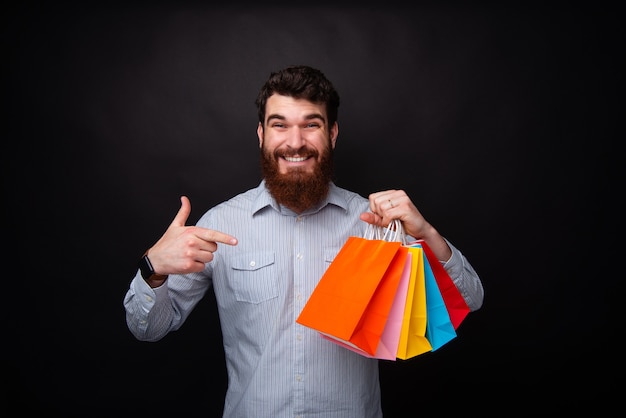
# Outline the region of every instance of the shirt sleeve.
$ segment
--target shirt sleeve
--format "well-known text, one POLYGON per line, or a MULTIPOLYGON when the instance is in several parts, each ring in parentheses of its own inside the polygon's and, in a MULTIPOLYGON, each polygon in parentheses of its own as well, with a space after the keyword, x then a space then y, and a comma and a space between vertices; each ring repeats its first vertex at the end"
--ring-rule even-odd
POLYGON ((147 284, 138 271, 132 281, 124 299, 124 305, 126 312, 126 319, 127 325, 132 334, 138 339, 144 341, 157 341, 164 337, 169 331, 173 321, 174 313, 173 309, 168 309, 169 303, 167 280, 157 288, 152 288, 147 284))
POLYGON ((202 298, 211 285, 207 267, 204 272, 182 275, 170 274, 162 285, 156 288, 151 288, 141 276, 139 270, 135 275, 124 298, 127 325, 132 334, 141 341, 158 341, 170 332, 179 329, 183 324, 196 305, 202 298))
POLYGON ((452 279, 471 311, 476 311, 482 306, 484 298, 484 291, 481 280, 476 272, 464 255, 446 239, 446 241, 452 251, 450 259, 442 264, 452 279))

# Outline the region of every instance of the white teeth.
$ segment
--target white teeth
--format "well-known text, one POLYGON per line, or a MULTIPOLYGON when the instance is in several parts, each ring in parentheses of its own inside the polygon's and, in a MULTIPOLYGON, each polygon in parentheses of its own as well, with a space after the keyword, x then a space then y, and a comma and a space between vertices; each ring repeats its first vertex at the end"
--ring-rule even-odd
POLYGON ((286 160, 290 162, 300 162, 306 160, 306 158, 304 157, 284 157, 285 159, 286 160))

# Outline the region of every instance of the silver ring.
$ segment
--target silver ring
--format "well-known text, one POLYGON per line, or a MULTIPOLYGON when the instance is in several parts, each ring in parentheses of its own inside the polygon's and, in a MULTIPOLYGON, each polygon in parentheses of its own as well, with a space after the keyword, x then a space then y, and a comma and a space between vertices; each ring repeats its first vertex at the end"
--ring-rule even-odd
POLYGON ((394 205, 391 199, 388 200, 388 201, 390 205, 391 208, 394 208, 394 205))

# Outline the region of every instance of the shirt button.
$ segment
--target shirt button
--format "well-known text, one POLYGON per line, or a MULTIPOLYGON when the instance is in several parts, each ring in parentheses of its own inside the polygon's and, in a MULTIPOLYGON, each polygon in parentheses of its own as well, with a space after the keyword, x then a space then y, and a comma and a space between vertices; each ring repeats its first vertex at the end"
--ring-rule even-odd
POLYGON ((298 260, 302 260, 303 259, 303 255, 300 253, 299 252, 296 256, 296 257, 298 260))
POLYGON ((302 382, 302 378, 301 375, 296 375, 296 380, 300 382, 301 380, 302 382))
POLYGON ((253 267, 257 264, 256 263, 255 261, 251 261, 249 265, 252 267, 253 267))
POLYGON ((297 337, 296 337, 298 341, 301 341, 302 340, 302 336, 301 334, 297 334, 297 337))
POLYGON ((153 300, 151 296, 147 295, 146 294, 146 299, 148 302, 152 302, 153 300))

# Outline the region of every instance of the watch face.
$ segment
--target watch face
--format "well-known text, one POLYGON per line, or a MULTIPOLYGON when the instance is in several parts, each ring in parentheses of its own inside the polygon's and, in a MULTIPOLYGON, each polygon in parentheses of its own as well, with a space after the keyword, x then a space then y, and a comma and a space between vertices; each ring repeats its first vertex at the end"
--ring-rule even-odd
POLYGON ((148 280, 154 273, 154 271, 150 262, 146 254, 140 259, 139 264, 139 268, 141 272, 141 274, 144 279, 144 280, 148 280))

